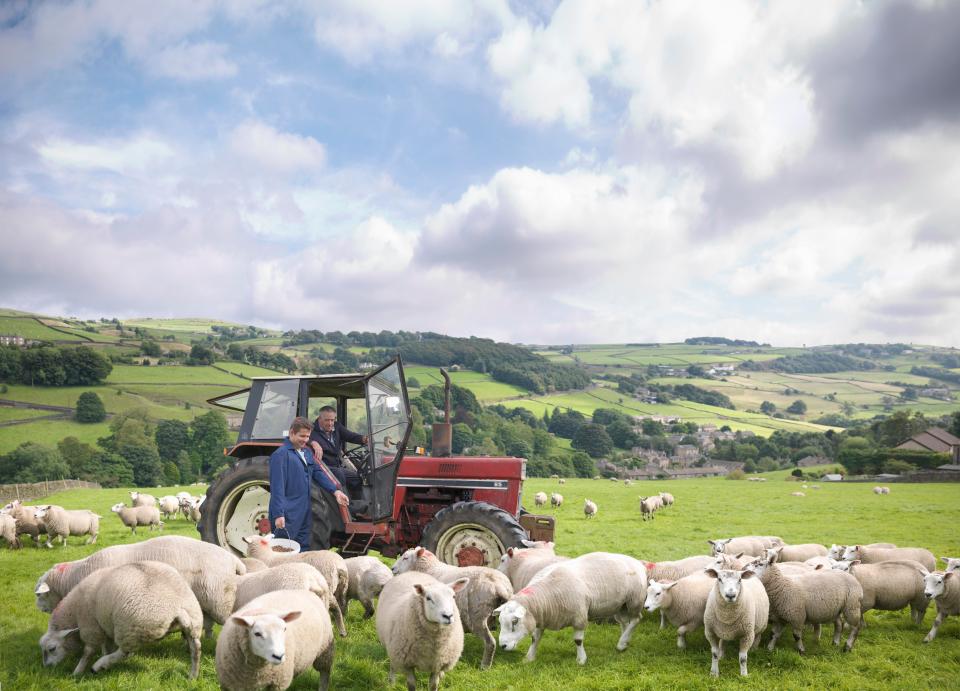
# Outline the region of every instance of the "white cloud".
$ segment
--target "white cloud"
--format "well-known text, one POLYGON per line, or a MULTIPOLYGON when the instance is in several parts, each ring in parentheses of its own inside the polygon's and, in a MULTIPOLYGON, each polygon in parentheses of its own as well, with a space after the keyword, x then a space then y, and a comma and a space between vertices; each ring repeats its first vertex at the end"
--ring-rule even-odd
POLYGON ((57 138, 52 138, 38 146, 37 151, 44 160, 57 167, 94 170, 101 169, 122 173, 142 172, 174 156, 174 149, 166 142, 150 134, 140 134, 127 139, 108 140, 95 143, 83 143, 57 138))
POLYGON ((263 122, 255 121, 247 121, 237 126, 232 132, 230 139, 231 148, 238 157, 254 165, 272 172, 289 173, 303 170, 317 173, 325 164, 326 154, 324 146, 312 137, 281 132, 263 122))
POLYGON ((184 42, 160 49, 149 61, 148 67, 153 74, 188 81, 192 81, 230 77, 237 73, 237 66, 226 57, 226 45, 208 42, 192 43, 184 42))

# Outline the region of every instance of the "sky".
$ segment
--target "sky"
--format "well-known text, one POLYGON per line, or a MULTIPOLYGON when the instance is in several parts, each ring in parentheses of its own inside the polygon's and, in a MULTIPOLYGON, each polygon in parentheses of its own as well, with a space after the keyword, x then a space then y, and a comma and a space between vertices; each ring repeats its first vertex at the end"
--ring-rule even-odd
POLYGON ((207 317, 282 329, 428 331, 538 344, 662 342, 707 335, 789 345, 902 341, 960 347, 960 3, 947 0, 648 2, 633 0, 344 0, 272 2, 261 0, 86 0, 0 3, 0 306, 78 318, 207 317))

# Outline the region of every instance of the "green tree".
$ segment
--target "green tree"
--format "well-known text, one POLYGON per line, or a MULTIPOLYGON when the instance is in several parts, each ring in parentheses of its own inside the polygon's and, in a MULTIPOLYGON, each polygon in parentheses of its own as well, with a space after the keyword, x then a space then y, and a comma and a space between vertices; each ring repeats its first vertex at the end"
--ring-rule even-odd
POLYGON ((571 455, 571 460, 576 476, 582 478, 588 478, 593 477, 596 473, 596 468, 594 460, 586 453, 578 451, 571 455))
POLYGON ((36 442, 26 442, 4 456, 0 457, 0 483, 30 483, 50 480, 67 479, 70 475, 70 468, 62 458, 58 450, 36 442))
POLYGON ((760 406, 760 412, 767 415, 772 415, 776 410, 776 405, 770 401, 764 400, 760 406))
POLYGON ((202 344, 196 344, 191 347, 190 355, 186 363, 188 365, 212 365, 215 360, 215 355, 212 349, 202 344))
POLYGON ((128 461, 118 454, 108 451, 99 453, 94 462, 99 466, 98 482, 105 487, 129 487, 134 485, 134 478, 133 471, 128 461))
POLYGON ((473 433, 469 426, 463 423, 457 423, 452 426, 452 452, 455 454, 463 454, 465 449, 471 446, 473 442, 473 433))
POLYGON ((605 408, 599 408, 593 411, 592 421, 596 424, 607 426, 618 420, 622 421, 624 416, 619 411, 605 408))
POLYGON ((165 461, 176 461, 181 451, 188 450, 190 443, 189 426, 185 421, 169 419, 159 421, 154 435, 157 448, 161 459, 165 461))
POLYGON ((408 377, 406 383, 408 388, 416 388, 420 389, 421 385, 418 379, 414 377, 408 377))
POLYGON ((807 411, 807 406, 805 402, 797 398, 785 411, 791 414, 804 415, 807 411))
POLYGON ((61 458, 65 460, 70 470, 70 477, 88 481, 96 481, 100 468, 97 462, 98 451, 90 445, 82 442, 74 436, 67 436, 57 443, 57 448, 61 458))
POLYGON ((570 445, 575 449, 583 451, 595 458, 599 458, 607 455, 611 453, 614 447, 613 442, 606 430, 603 426, 591 423, 587 423, 580 427, 570 445))
POLYGON ((86 347, 62 348, 61 358, 63 365, 66 385, 75 386, 86 386, 100 384, 105 380, 112 370, 112 365, 107 357, 98 351, 86 347))
POLYGON ((556 440, 554 436, 545 430, 541 429, 537 429, 533 431, 533 454, 538 457, 547 457, 553 454, 556 444, 556 440))
POLYGON ((79 423, 94 423, 101 422, 106 419, 106 412, 104 404, 102 400, 96 392, 88 391, 80 394, 77 400, 75 418, 79 423))
POLYGON ((949 419, 948 431, 955 436, 960 437, 960 412, 954 412, 949 419))
POLYGON ((122 444, 117 447, 117 453, 126 460, 132 470, 134 485, 140 487, 151 487, 160 484, 163 479, 163 471, 161 461, 155 446, 151 441, 151 445, 122 444))
POLYGON ((179 468, 175 462, 171 461, 167 461, 162 464, 163 477, 166 485, 177 485, 181 483, 181 478, 179 468))
POLYGON ((883 465, 883 469, 884 473, 897 474, 901 474, 913 472, 917 469, 916 466, 906 461, 895 459, 888 459, 883 465))
POLYGON ((623 419, 618 419, 606 426, 606 430, 613 442, 618 448, 629 449, 636 445, 637 439, 637 435, 632 426, 623 419))
POLYGON ((181 483, 190 483, 196 481, 198 477, 198 470, 194 465, 189 453, 184 449, 179 452, 175 461, 178 468, 181 483))
POLYGON ((142 341, 140 348, 140 352, 144 355, 152 357, 160 357, 162 354, 162 350, 160 344, 154 340, 151 339, 142 341))
POLYGON ((641 423, 641 427, 642 433, 646 436, 664 436, 665 432, 663 424, 658 421, 651 418, 644 418, 641 423))
POLYGON ((230 435, 225 416, 217 411, 210 411, 194 419, 191 423, 192 448, 190 452, 193 457, 199 461, 200 474, 204 477, 208 477, 211 470, 222 465, 224 448, 230 443, 230 435))

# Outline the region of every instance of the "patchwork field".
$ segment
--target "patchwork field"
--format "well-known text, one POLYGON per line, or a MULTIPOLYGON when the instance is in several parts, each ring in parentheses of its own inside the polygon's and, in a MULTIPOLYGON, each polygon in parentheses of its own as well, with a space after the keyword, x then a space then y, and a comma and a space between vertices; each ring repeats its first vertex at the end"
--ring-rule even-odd
MULTIPOLYGON (((524 490, 528 499, 536 491, 562 491, 566 503, 556 511, 558 552, 573 556, 592 551, 617 551, 653 561, 705 553, 707 539, 742 534, 777 534, 789 542, 847 543, 881 541, 928 547, 937 555, 960 556, 955 526, 960 518, 955 485, 895 485, 890 496, 877 497, 866 484, 823 484, 802 498, 788 496, 797 487, 770 474, 768 483, 735 482, 718 479, 624 485, 607 481, 571 480, 559 488, 554 480, 527 480, 524 490), (667 489, 675 495, 677 504, 646 524, 638 519, 637 496, 667 489), (599 515, 587 522, 581 507, 586 496, 599 504, 599 515)), ((689 634, 687 651, 676 649, 674 629, 659 630, 657 614, 644 616, 626 652, 615 652, 619 628, 613 623, 590 623, 585 636, 586 666, 576 665, 570 630, 545 632, 535 662, 523 663, 529 638, 515 652, 498 651, 492 668, 482 673, 478 668, 483 648, 476 638, 467 634, 463 657, 440 686, 446 690, 506 689, 526 691, 549 689, 827 689, 956 688, 960 677, 960 620, 948 618, 934 643, 920 643, 935 616, 931 606, 921 627, 911 624, 907 612, 867 613, 868 624, 851 653, 843 654, 829 643, 830 627, 819 642, 806 630, 807 655, 800 657, 786 639, 772 653, 763 648, 749 655, 749 678, 738 677, 735 655, 724 656, 719 681, 709 678, 710 651, 701 629, 689 634)), ((84 557, 96 549, 73 537, 66 549, 0 551, 0 562, 7 593, 0 606, 0 684, 5 688, 43 691, 47 689, 218 688, 213 657, 214 641, 204 641, 200 680, 187 681, 188 658, 177 634, 132 656, 101 675, 71 679, 72 661, 53 668, 42 668, 37 643, 48 617, 35 608, 32 592, 37 576, 56 562, 84 557)), ((338 640, 330 689, 403 688, 386 686, 388 663, 371 619, 363 621, 359 604, 351 603, 347 619, 348 637, 338 640)), ((76 490, 52 496, 48 500, 71 508, 91 508, 105 515, 99 547, 148 538, 147 532, 132 539, 109 509, 113 502, 128 499, 127 490, 76 490)), ((194 527, 181 519, 169 520, 163 533, 196 536, 194 527)), ((292 689, 316 689, 317 673, 312 671, 298 678, 292 689)), ((156 488, 157 496, 181 488, 156 488)))

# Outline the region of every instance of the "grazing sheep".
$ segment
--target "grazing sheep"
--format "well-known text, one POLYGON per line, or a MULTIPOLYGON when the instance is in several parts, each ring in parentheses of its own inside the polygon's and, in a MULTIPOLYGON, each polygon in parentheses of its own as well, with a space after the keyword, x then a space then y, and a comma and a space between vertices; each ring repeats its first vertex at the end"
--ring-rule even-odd
POLYGON ((97 650, 104 653, 92 666, 94 672, 102 671, 148 644, 161 639, 171 632, 182 631, 190 649, 191 659, 190 680, 198 677, 201 649, 200 644, 203 616, 199 602, 184 579, 175 568, 161 562, 143 561, 102 569, 80 582, 62 601, 50 617, 47 631, 40 640, 44 666, 56 665, 70 650, 64 639, 76 630, 83 644, 83 654, 73 673, 78 675, 84 672, 97 650), (109 642, 116 644, 116 651, 107 654, 105 646, 109 642))
MULTIPOLYGON (((201 507, 205 499, 205 495, 204 497, 194 498, 190 500, 191 502, 188 508, 185 512, 185 516, 195 523, 199 523, 201 516, 201 507)), ((180 509, 183 509, 182 504, 180 509)))
POLYGON ((158 499, 158 507, 164 519, 168 520, 172 517, 175 517, 180 510, 180 502, 178 498, 172 495, 168 495, 158 499))
POLYGON ((560 478, 559 480, 558 478, 558 484, 563 485, 564 485, 566 481, 564 478, 560 478))
POLYGON ((613 482, 619 482, 619 478, 615 477, 610 477, 609 479, 613 482))
POLYGON ((629 479, 625 479, 624 481, 624 485, 627 486, 631 486, 632 484, 632 480, 629 479))
POLYGON ((947 564, 945 571, 947 573, 960 571, 960 558, 941 557, 941 561, 947 564))
MULTIPOLYGON (((832 544, 827 555, 830 559, 839 560, 843 560, 843 555, 848 546, 845 545, 832 544)), ((892 543, 872 543, 864 546, 870 548, 894 549, 898 546, 892 543)))
POLYGON ((784 544, 781 538, 756 536, 743 536, 731 538, 714 540, 707 540, 712 546, 712 554, 716 555, 724 553, 729 554, 743 553, 754 557, 763 555, 766 549, 779 546, 784 544))
POLYGON ((650 496, 652 497, 639 497, 640 501, 640 509, 643 521, 655 519, 655 513, 659 506, 659 497, 650 496))
POLYGON ((19 549, 21 545, 16 532, 17 523, 13 516, 8 514, 0 514, 0 537, 6 540, 10 549, 19 549))
MULTIPOLYGON (((348 580, 347 599, 356 599, 364 606, 364 618, 370 618, 374 613, 374 599, 379 596, 384 584, 392 578, 393 574, 390 568, 378 559, 370 556, 359 556, 346 559, 345 563, 348 571, 348 580)), ((341 606, 346 612, 346 602, 341 606)))
POLYGON ((308 563, 318 570, 326 580, 332 594, 331 609, 340 636, 346 636, 346 629, 340 602, 345 601, 346 593, 349 586, 349 574, 344 559, 337 553, 327 550, 317 550, 299 553, 277 553, 269 546, 273 535, 262 536, 256 535, 243 538, 247 545, 247 556, 261 560, 269 567, 282 563, 299 562, 308 563))
POLYGON ((389 684, 393 684, 397 672, 403 672, 406 677, 408 691, 416 691, 416 670, 430 672, 429 691, 437 691, 444 674, 455 666, 462 654, 464 638, 459 611, 453 597, 469 583, 469 579, 461 578, 448 585, 440 582, 428 574, 417 572, 408 572, 393 578, 384 586, 376 613, 376 628, 378 637, 386 649, 390 662, 389 684))
POLYGON ((796 491, 791 493, 791 496, 800 497, 804 497, 806 496, 804 492, 796 491))
POLYGON ((704 573, 695 573, 683 577, 675 581, 660 581, 653 579, 649 580, 644 608, 651 613, 660 608, 662 622, 664 618, 677 628, 677 648, 686 649, 685 635, 701 626, 709 593, 715 582, 704 573))
POLYGON ((536 493, 534 497, 535 506, 539 507, 545 505, 547 501, 547 497, 546 493, 541 491, 536 493))
POLYGON ((927 570, 933 572, 936 568, 936 559, 930 551, 923 548, 904 547, 900 548, 876 548, 860 545, 846 546, 843 556, 843 561, 853 561, 858 560, 865 564, 877 563, 884 561, 914 560, 923 565, 927 570))
POLYGON ((496 642, 489 628, 489 621, 495 610, 512 597, 513 589, 507 576, 497 570, 481 566, 460 567, 448 565, 441 561, 431 552, 420 546, 406 550, 395 562, 393 569, 395 575, 411 571, 425 573, 448 585, 467 577, 470 584, 458 591, 455 598, 463 628, 483 640, 484 652, 480 668, 485 669, 491 666, 496 649, 496 642))
POLYGON ((252 689, 287 689, 295 677, 312 667, 320 673, 319 690, 324 691, 328 688, 331 668, 334 660, 334 642, 330 619, 325 606, 312 592, 305 590, 279 590, 259 596, 227 619, 217 640, 215 657, 218 680, 223 688, 233 691, 244 691, 252 689))
POLYGON ((881 488, 881 493, 885 495, 891 494, 890 493, 890 488, 886 486, 882 487, 881 488))
POLYGON ((554 554, 554 542, 539 543, 530 541, 523 541, 529 547, 525 549, 511 547, 502 555, 498 570, 507 575, 515 592, 523 588, 543 569, 553 564, 563 561, 568 561, 569 557, 554 554))
POLYGON ((719 660, 722 656, 724 641, 739 640, 739 653, 740 675, 747 676, 748 651, 759 644, 761 634, 767 625, 770 603, 765 589, 751 571, 720 570, 708 569, 704 572, 711 578, 716 580, 709 592, 703 618, 705 635, 711 647, 712 659, 710 672, 713 677, 719 676, 719 660))
POLYGON ((659 495, 661 499, 664 506, 671 506, 674 504, 675 500, 672 494, 668 492, 660 492, 659 495))
POLYGON ((543 631, 573 627, 578 664, 585 664, 587 656, 583 646, 584 633, 588 623, 613 617, 620 625, 622 631, 616 648, 622 651, 627 647, 635 627, 640 620, 647 587, 646 567, 644 563, 625 555, 600 552, 595 552, 556 564, 543 571, 498 610, 500 626, 499 643, 506 650, 513 650, 526 635, 532 635, 532 641, 526 657, 526 661, 533 661, 543 631))
POLYGON ((306 590, 314 593, 328 610, 331 596, 326 580, 311 565, 302 563, 287 563, 252 573, 236 576, 236 593, 232 610, 236 612, 261 595, 278 590, 306 590))
POLYGON ((154 506, 158 503, 156 498, 149 494, 134 491, 130 491, 131 502, 131 506, 154 506))
POLYGON ((160 512, 157 507, 150 505, 146 505, 127 507, 121 502, 111 507, 111 511, 117 514, 121 521, 124 525, 131 528, 131 534, 135 535, 137 526, 150 526, 151 532, 155 529, 159 530, 163 528, 164 524, 160 519, 160 512))
POLYGON ((883 493, 883 488, 879 486, 874 486, 872 489, 873 493, 878 495, 882 495, 883 493))
POLYGON ((874 564, 862 564, 858 561, 849 562, 833 561, 832 569, 849 573, 855 577, 863 589, 863 597, 861 605, 861 615, 872 609, 879 610, 898 611, 909 605, 913 621, 919 625, 922 621, 929 603, 924 594, 924 576, 927 572, 919 562, 906 560, 881 562, 874 564))
POLYGON ((550 503, 552 507, 559 508, 563 504, 564 498, 562 494, 556 493, 551 493, 550 499, 550 503))
POLYGON ((38 522, 43 524, 48 535, 47 546, 52 548, 53 539, 59 539, 63 547, 67 546, 67 536, 76 536, 89 535, 85 544, 91 544, 96 542, 99 530, 99 522, 100 516, 89 510, 67 510, 57 506, 36 509, 34 515, 38 522))
POLYGON ((822 545, 815 543, 805 543, 803 544, 786 545, 765 550, 764 556, 769 557, 773 554, 773 562, 805 562, 809 559, 816 557, 825 557, 829 554, 827 548, 822 545))
POLYGON ((598 511, 598 508, 596 503, 588 499, 584 499, 584 513, 586 518, 591 518, 595 517, 598 511))
POLYGON ((14 500, 3 507, 3 510, 13 517, 15 521, 16 529, 15 534, 18 540, 21 535, 29 535, 32 539, 34 546, 38 548, 40 545, 39 536, 46 533, 46 528, 42 523, 38 522, 35 516, 36 509, 41 507, 24 505, 18 500, 14 500))
POLYGON ((757 559, 746 568, 758 575, 769 597, 769 614, 773 635, 768 645, 768 650, 774 650, 785 624, 792 628, 797 650, 802 655, 805 651, 802 638, 804 625, 808 623, 815 624, 834 623, 834 646, 840 643, 844 618, 851 629, 844 650, 851 651, 860 629, 863 589, 857 580, 849 574, 834 570, 823 569, 789 575, 782 571, 782 567, 765 559, 757 559))
POLYGON ((936 600, 937 612, 932 628, 923 641, 928 643, 935 639, 939 628, 945 617, 960 615, 960 576, 955 572, 933 572, 924 576, 924 588, 925 598, 936 600))

